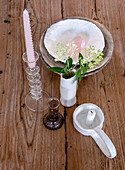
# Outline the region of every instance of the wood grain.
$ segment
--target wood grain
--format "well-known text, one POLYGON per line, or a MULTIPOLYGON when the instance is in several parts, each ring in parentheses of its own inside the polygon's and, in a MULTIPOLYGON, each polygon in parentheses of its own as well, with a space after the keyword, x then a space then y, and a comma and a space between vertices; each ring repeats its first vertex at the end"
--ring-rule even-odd
MULTIPOLYGON (((10 15, 12 12, 13 18, 11 15, 9 23, 8 17, 1 18, 1 23, 2 27, 1 32, 1 64, 1 68, 0 68, 3 72, 1 79, 2 88, 1 95, 2 95, 1 100, 0 131, 1 148, 0 161, 0 169, 63 169, 65 166, 65 131, 64 126, 57 131, 50 131, 45 128, 42 121, 44 113, 33 113, 27 110, 25 106, 24 101, 25 96, 28 92, 28 88, 27 83, 26 76, 24 72, 23 63, 21 56, 25 50, 24 35, 23 30, 22 13, 25 5, 29 11, 31 16, 32 21, 31 22, 33 34, 33 38, 35 46, 35 50, 38 50, 38 46, 40 37, 42 33, 51 23, 53 19, 49 17, 51 14, 51 10, 50 1, 38 2, 36 7, 35 1, 30 2, 26 1, 19 4, 20 1, 15 1, 10 10, 10 15), (39 11, 43 11, 42 16, 38 14, 41 14, 36 10, 40 7, 39 11), (18 15, 16 13, 18 12, 17 7, 21 10, 18 15), (45 14, 49 8, 50 13, 45 14), (2 38, 5 42, 2 46, 2 38), (8 20, 5 24, 4 19, 8 20), (42 3, 47 5, 43 7, 42 3), (7 33, 11 30, 11 34, 7 33), (2 94, 3 90, 6 91, 2 94)), ((59 97, 59 93, 58 84, 59 80, 59 76, 53 74, 46 69, 40 60, 39 63, 41 70, 42 84, 42 88, 47 91, 50 95, 54 96, 59 97)), ((63 115, 63 107, 60 107, 60 111, 63 115)), ((9 7, 7 1, 3 7, 3 8, 7 6, 9 7)), ((57 19, 60 19, 60 16, 58 15, 57 19)))
MULTIPOLYGON (((115 20, 119 23, 118 18, 120 18, 119 11, 115 10, 116 7, 118 9, 122 7, 118 5, 118 1, 102 1, 93 1, 92 4, 90 0, 88 6, 86 6, 85 1, 82 1, 82 5, 81 9, 84 8, 81 12, 80 16, 86 16, 85 10, 89 10, 90 12, 90 8, 92 12, 91 18, 96 20, 103 24, 112 34, 114 41, 118 38, 120 45, 118 49, 118 44, 115 44, 115 48, 112 59, 108 65, 101 71, 95 75, 86 78, 82 80, 82 82, 79 87, 77 94, 77 104, 74 108, 70 109, 66 109, 67 117, 66 121, 67 123, 67 166, 69 170, 82 169, 88 170, 91 169, 124 169, 125 164, 124 159, 124 153, 125 147, 124 148, 125 141, 124 136, 125 130, 124 132, 125 127, 123 122, 125 122, 123 109, 124 110, 125 86, 124 87, 125 82, 124 75, 124 62, 125 64, 124 54, 122 50, 123 46, 122 42, 124 37, 117 33, 118 30, 123 29, 123 25, 122 20, 119 24, 118 29, 116 25, 115 20), (112 160, 110 160, 104 156, 91 138, 83 136, 74 130, 70 131, 71 127, 73 130, 72 119, 72 114, 74 110, 78 105, 84 103, 94 103, 101 107, 103 111, 105 116, 105 120, 103 128, 104 130, 111 139, 116 147, 117 151, 117 157, 112 160)), ((65 5, 69 7, 70 12, 71 8, 76 9, 75 6, 70 8, 68 1, 64 1, 65 5)), ((66 15, 70 16, 70 13, 66 14, 66 15)), ((76 10, 75 13, 71 15, 76 15, 76 10)), ((77 17, 79 14, 77 12, 77 17)))
MULTIPOLYGON (((124 0, 104 0, 106 1, 96 0, 81 1, 75 0, 71 1, 65 0, 0 0, 0 86, 0 166, 0 170, 62 170, 66 169, 71 170, 105 170, 125 170, 125 136, 125 118, 124 114, 125 106, 124 102, 125 96, 125 35, 125 4, 124 0), (61 129, 55 131, 51 131, 45 128, 42 121, 45 112, 31 113, 26 107, 24 102, 25 96, 28 92, 28 84, 24 70, 24 64, 21 57, 25 49, 22 15, 24 8, 27 8, 30 13, 32 30, 33 34, 33 39, 35 50, 38 51, 39 42, 42 34, 51 24, 63 18, 76 16, 87 17, 93 19, 102 24, 111 32, 114 41, 115 47, 111 61, 103 70, 96 74, 87 78, 83 78, 81 83, 77 92, 77 104, 71 108, 65 108, 60 105, 60 111, 64 116, 64 124, 61 129), (105 157, 91 138, 83 136, 74 129, 72 122, 72 115, 75 108, 80 104, 89 102, 94 103, 101 107, 105 116, 105 120, 103 129, 111 139, 116 147, 117 151, 117 157, 111 160, 105 157)), ((59 83, 60 77, 47 69, 39 59, 38 65, 41 67, 42 88, 48 92, 52 96, 59 97, 59 83)))

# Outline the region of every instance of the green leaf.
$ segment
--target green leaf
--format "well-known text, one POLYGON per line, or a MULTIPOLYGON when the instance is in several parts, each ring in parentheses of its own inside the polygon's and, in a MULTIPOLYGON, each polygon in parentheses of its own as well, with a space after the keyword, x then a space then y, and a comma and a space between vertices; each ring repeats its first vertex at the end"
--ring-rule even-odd
POLYGON ((79 84, 81 82, 82 76, 80 76, 79 79, 79 84))
POLYGON ((87 67, 82 67, 83 71, 82 73, 85 74, 87 71, 87 67))
POLYGON ((80 52, 79 55, 79 59, 83 59, 83 56, 80 52))
POLYGON ((66 74, 67 72, 67 67, 69 66, 65 65, 64 69, 63 69, 66 74))
POLYGON ((87 68, 88 67, 88 63, 85 63, 84 66, 85 67, 87 68))
POLYGON ((50 68, 49 69, 49 70, 59 73, 64 73, 64 69, 59 67, 52 67, 50 68))
POLYGON ((81 68, 79 68, 76 73, 76 79, 78 79, 81 74, 81 68))
POLYGON ((70 69, 72 65, 73 61, 74 60, 70 57, 68 57, 67 61, 66 59, 66 64, 68 67, 68 69, 70 69))
POLYGON ((76 77, 77 83, 80 82, 78 81, 81 76, 81 68, 79 68, 76 73, 76 77))

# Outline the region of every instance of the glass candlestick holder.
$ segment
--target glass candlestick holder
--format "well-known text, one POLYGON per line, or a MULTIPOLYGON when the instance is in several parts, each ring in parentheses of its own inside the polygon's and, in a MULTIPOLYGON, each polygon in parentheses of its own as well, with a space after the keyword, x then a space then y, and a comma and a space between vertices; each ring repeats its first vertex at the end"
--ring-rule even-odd
POLYGON ((46 109, 47 109, 47 104, 49 97, 48 93, 42 90, 41 86, 42 86, 41 78, 40 73, 39 75, 40 70, 39 66, 36 66, 36 63, 39 58, 39 54, 36 52, 34 52, 35 59, 34 62, 29 62, 27 58, 27 54, 25 52, 22 57, 24 61, 25 62, 29 65, 28 66, 25 70, 27 74, 28 84, 30 88, 30 91, 25 98, 25 104, 29 110, 34 111, 32 112, 43 111, 46 109))
POLYGON ((53 97, 49 99, 48 102, 48 106, 49 110, 48 113, 46 113, 43 119, 43 122, 45 126, 46 127, 51 130, 59 129, 63 124, 63 117, 58 111, 59 105, 60 107, 60 102, 57 98, 53 97))

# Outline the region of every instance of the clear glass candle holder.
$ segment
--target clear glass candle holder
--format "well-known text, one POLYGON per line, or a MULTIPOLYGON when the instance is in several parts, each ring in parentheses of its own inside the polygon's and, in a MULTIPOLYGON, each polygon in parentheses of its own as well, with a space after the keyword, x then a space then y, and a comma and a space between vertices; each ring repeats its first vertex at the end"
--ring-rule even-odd
POLYGON ((60 105, 60 102, 57 98, 53 97, 49 99, 48 102, 48 106, 49 110, 48 113, 46 113, 43 119, 43 122, 45 126, 46 127, 51 130, 59 129, 63 124, 63 116, 59 113, 58 109, 60 105))
POLYGON ((25 98, 25 104, 29 110, 34 111, 32 112, 43 111, 46 109, 47 109, 47 105, 49 97, 48 93, 42 90, 41 86, 42 86, 41 78, 40 73, 39 75, 40 70, 39 66, 36 66, 36 63, 39 58, 39 54, 35 51, 34 53, 35 57, 35 60, 33 62, 29 62, 27 56, 27 55, 25 52, 22 57, 25 63, 26 62, 28 65, 25 70, 27 74, 27 78, 29 82, 28 84, 30 88, 30 91, 25 98))

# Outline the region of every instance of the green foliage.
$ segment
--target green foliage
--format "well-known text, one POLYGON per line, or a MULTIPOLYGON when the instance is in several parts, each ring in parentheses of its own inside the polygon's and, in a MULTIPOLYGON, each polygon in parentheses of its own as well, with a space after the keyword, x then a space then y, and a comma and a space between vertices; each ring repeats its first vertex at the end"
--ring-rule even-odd
MULTIPOLYGON (((100 64, 100 63, 103 59, 103 55, 104 55, 100 50, 100 49, 96 51, 98 52, 95 52, 95 50, 94 46, 89 45, 91 46, 90 47, 87 51, 87 49, 85 49, 86 53, 88 53, 88 58, 87 63, 89 68, 91 69, 95 67, 100 64)), ((84 61, 83 63, 85 63, 84 61)))
POLYGON ((67 65, 67 69, 70 69, 72 65, 73 61, 73 59, 69 57, 67 58, 69 59, 67 59, 65 64, 67 65))
POLYGON ((76 75, 76 79, 78 84, 81 80, 80 80, 82 76, 81 75, 81 67, 77 70, 76 75))
POLYGON ((87 65, 83 63, 83 59, 84 59, 82 54, 80 53, 79 52, 79 56, 77 65, 79 65, 79 69, 77 70, 76 75, 77 84, 81 82, 82 74, 85 74, 87 71, 87 65))
POLYGON ((58 73, 64 73, 69 74, 67 73, 74 71, 72 70, 76 68, 76 66, 79 66, 79 68, 76 72, 76 78, 77 84, 80 83, 83 73, 84 75, 87 71, 87 68, 89 68, 91 69, 95 67, 103 60, 103 56, 104 54, 99 50, 98 49, 96 53, 95 50, 94 46, 90 45, 90 47, 89 49, 85 49, 86 54, 83 58, 83 56, 80 52, 79 54, 78 61, 74 66, 72 66, 73 62, 73 59, 71 57, 75 54, 78 49, 73 50, 75 46, 75 44, 69 44, 63 45, 62 43, 58 43, 60 44, 57 44, 57 49, 56 53, 58 54, 58 58, 55 60, 60 60, 62 56, 68 54, 72 49, 72 52, 70 56, 65 58, 66 62, 65 63, 65 67, 63 68, 57 67, 53 67, 49 69, 51 70, 58 73))
POLYGON ((69 52, 70 54, 71 59, 75 54, 76 56, 76 53, 78 49, 76 47, 75 49, 76 45, 74 44, 67 44, 65 45, 61 43, 59 43, 58 42, 57 47, 55 51, 55 52, 58 56, 55 60, 55 61, 66 60, 68 59, 69 52))
POLYGON ((82 66, 82 74, 85 74, 87 71, 87 67, 83 66, 85 67, 82 66))
POLYGON ((64 68, 56 67, 52 67, 48 69, 58 73, 64 73, 64 68))
POLYGON ((65 63, 65 67, 64 68, 56 67, 52 67, 48 69, 58 73, 66 73, 67 74, 70 70, 72 66, 73 60, 72 58, 68 57, 68 58, 65 63))

